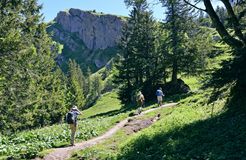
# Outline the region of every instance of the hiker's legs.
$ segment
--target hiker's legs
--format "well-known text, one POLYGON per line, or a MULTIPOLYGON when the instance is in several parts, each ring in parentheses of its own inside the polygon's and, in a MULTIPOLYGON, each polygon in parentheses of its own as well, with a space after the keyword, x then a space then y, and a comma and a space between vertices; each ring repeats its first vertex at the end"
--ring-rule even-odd
POLYGON ((139 112, 136 114, 140 114, 142 110, 142 108, 140 106, 137 111, 139 112))
POLYGON ((71 145, 74 145, 75 139, 76 125, 74 124, 70 124, 71 134, 71 142, 70 140, 71 145))
POLYGON ((162 96, 158 96, 157 98, 158 102, 158 106, 161 106, 162 104, 162 96))
POLYGON ((145 101, 142 101, 141 107, 144 108, 145 106, 145 101))

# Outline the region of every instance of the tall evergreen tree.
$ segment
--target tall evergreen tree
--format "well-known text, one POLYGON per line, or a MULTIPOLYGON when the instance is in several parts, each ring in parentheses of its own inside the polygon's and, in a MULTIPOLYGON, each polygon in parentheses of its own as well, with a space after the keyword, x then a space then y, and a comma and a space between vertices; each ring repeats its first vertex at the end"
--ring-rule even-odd
POLYGON ((120 71, 116 77, 116 82, 121 85, 120 93, 120 97, 123 102, 127 102, 131 101, 132 96, 136 90, 144 88, 144 85, 148 84, 152 84, 153 72, 155 59, 154 58, 155 51, 154 38, 154 21, 151 13, 148 8, 147 1, 145 0, 129 0, 125 1, 127 5, 133 8, 130 14, 127 25, 123 28, 123 35, 120 43, 120 47, 122 51, 123 55, 120 63, 116 68, 120 71))
POLYGON ((90 68, 88 68, 86 73, 85 76, 86 76, 84 84, 84 93, 86 100, 88 97, 88 96, 91 92, 91 72, 90 68))
POLYGON ((165 84, 167 79, 171 73, 169 67, 170 69, 170 61, 168 55, 169 46, 168 39, 168 31, 165 27, 165 24, 163 23, 157 23, 156 32, 155 31, 156 36, 155 43, 156 47, 155 64, 155 72, 154 70, 155 75, 154 76, 156 80, 155 83, 156 83, 155 85, 163 84, 163 83, 165 84))
POLYGON ((166 24, 167 28, 169 31, 169 39, 168 37, 169 45, 168 43, 169 49, 169 54, 167 55, 171 63, 172 69, 172 83, 177 83, 177 77, 179 73, 182 69, 181 64, 182 66, 182 61, 185 57, 183 56, 187 55, 185 49, 185 45, 183 45, 187 42, 186 39, 185 34, 188 28, 188 23, 189 25, 188 18, 189 10, 187 10, 187 5, 183 4, 181 1, 175 0, 166 0, 162 1, 164 5, 167 9, 166 14, 166 24))
POLYGON ((166 11, 166 15, 165 27, 168 31, 168 35, 167 42, 164 42, 167 47, 164 52, 168 51, 167 52, 166 57, 172 69, 172 74, 171 81, 173 84, 177 84, 178 75, 182 73, 192 74, 199 70, 205 65, 200 62, 205 60, 204 52, 199 52, 198 46, 196 42, 198 37, 197 37, 200 33, 199 29, 195 30, 193 29, 195 24, 192 17, 192 13, 189 6, 185 3, 181 1, 175 0, 161 0, 163 4, 167 9, 166 11))
POLYGON ((0 17, 1 21, 0 26, 0 106, 0 124, 1 132, 13 131, 51 124, 60 121, 66 110, 66 100, 65 96, 66 90, 66 85, 62 79, 64 78, 57 68, 54 59, 57 53, 57 46, 52 41, 46 32, 46 25, 42 22, 40 13, 41 6, 37 5, 37 0, 22 0, 16 1, 2 0, 0 3, 0 17))
POLYGON ((85 102, 84 91, 84 84, 85 80, 84 76, 80 67, 75 61, 76 60, 69 60, 69 81, 71 86, 70 86, 73 99, 71 99, 71 103, 73 103, 73 105, 83 106, 85 102))
POLYGON ((101 94, 102 88, 102 80, 100 75, 96 74, 97 75, 93 75, 91 83, 91 95, 93 99, 97 99, 101 94))

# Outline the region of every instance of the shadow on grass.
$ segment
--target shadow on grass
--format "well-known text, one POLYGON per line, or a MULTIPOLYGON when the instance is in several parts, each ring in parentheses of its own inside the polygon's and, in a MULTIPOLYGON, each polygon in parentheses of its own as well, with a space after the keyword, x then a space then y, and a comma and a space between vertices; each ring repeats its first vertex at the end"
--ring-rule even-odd
POLYGON ((179 102, 181 100, 193 95, 195 93, 192 92, 188 92, 190 93, 177 94, 170 96, 169 96, 165 98, 164 96, 164 103, 165 101, 168 102, 179 102))
MULTIPOLYGON (((132 104, 127 104, 123 106, 121 107, 123 108, 116 110, 114 110, 106 112, 101 113, 88 117, 89 118, 104 117, 108 117, 120 114, 121 113, 129 112, 134 110, 138 108, 139 107, 135 104, 136 105, 132 104)), ((85 119, 87 119, 86 117, 85 119)))
POLYGON ((141 136, 134 141, 123 148, 120 155, 118 155, 117 159, 138 160, 206 160, 233 160, 245 160, 246 154, 246 125, 246 115, 244 114, 236 115, 228 112, 221 115, 205 120, 196 122, 188 125, 181 128, 175 128, 168 132, 161 132, 156 134, 152 137, 144 135, 141 136))
POLYGON ((228 99, 228 103, 227 107, 232 110, 236 109, 232 107, 238 107, 234 104, 236 103, 241 106, 246 104, 246 71, 246 48, 245 48, 241 50, 235 50, 233 54, 237 54, 232 59, 223 61, 221 64, 221 68, 212 73, 211 78, 208 78, 207 82, 203 85, 203 88, 212 87, 215 89, 210 97, 209 103, 211 103, 215 101, 221 97, 223 97, 223 93, 229 88, 226 87, 230 86, 231 88, 231 99, 228 99))
POLYGON ((129 107, 127 108, 122 108, 118 110, 114 110, 102 113, 101 113, 88 117, 89 118, 104 117, 108 117, 120 114, 121 113, 127 112, 132 110, 134 108, 129 107))

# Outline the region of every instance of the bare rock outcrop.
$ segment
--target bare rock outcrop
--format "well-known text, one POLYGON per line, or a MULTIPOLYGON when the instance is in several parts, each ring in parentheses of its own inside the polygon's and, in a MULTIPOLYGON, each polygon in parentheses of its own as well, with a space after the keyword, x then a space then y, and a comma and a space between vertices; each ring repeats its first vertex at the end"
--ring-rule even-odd
POLYGON ((82 42, 85 47, 90 50, 105 49, 111 47, 115 47, 121 36, 122 27, 124 23, 125 23, 123 19, 119 17, 114 15, 102 14, 91 11, 84 11, 77 9, 72 8, 67 11, 62 11, 58 13, 55 19, 55 27, 52 28, 52 30, 56 39, 60 40, 66 43, 70 50, 74 51, 79 48, 82 42), (79 44, 78 41, 82 41, 79 44))

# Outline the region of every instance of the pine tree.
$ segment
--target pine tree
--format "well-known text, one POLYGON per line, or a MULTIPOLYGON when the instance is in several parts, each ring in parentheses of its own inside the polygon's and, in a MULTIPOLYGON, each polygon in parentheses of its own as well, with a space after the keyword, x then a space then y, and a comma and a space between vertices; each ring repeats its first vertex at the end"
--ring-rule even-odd
POLYGON ((182 58, 182 55, 184 55, 185 51, 184 45, 185 41, 185 33, 187 26, 186 20, 184 16, 188 13, 184 12, 184 5, 179 2, 181 1, 173 0, 167 0, 162 2, 164 3, 164 4, 167 8, 166 14, 167 14, 166 20, 168 31, 169 29, 169 49, 170 51, 168 55, 172 66, 172 83, 177 83, 177 77, 180 69, 179 63, 182 58))
POLYGON ((120 89, 119 95, 121 100, 125 103, 130 101, 131 97, 131 93, 134 88, 131 81, 133 80, 133 72, 134 74, 132 67, 134 64, 134 59, 132 55, 133 55, 130 47, 130 42, 129 42, 131 31, 128 27, 131 27, 126 25, 123 29, 123 34, 121 38, 120 47, 123 56, 121 57, 120 61, 116 66, 118 72, 119 73, 115 74, 114 83, 119 84, 121 84, 120 89))
POLYGON ((162 0, 162 2, 167 9, 166 14, 167 14, 166 19, 165 26, 168 31, 168 35, 167 42, 164 42, 167 47, 164 52, 168 51, 168 54, 166 54, 167 61, 172 69, 172 76, 171 80, 172 84, 177 84, 178 74, 184 73, 193 74, 202 67, 200 62, 204 60, 205 56, 200 55, 205 53, 199 53, 196 43, 196 37, 199 33, 199 29, 194 31, 194 21, 192 16, 191 11, 188 5, 181 1, 175 0, 162 0))
POLYGON ((133 7, 133 8, 130 14, 127 25, 123 28, 123 35, 120 43, 120 47, 123 55, 119 65, 117 65, 118 73, 115 78, 115 82, 121 85, 119 94, 121 99, 124 103, 131 102, 132 97, 138 89, 148 88, 144 86, 150 85, 151 86, 154 82, 153 75, 154 75, 153 71, 156 66, 154 65, 155 59, 155 46, 154 42, 155 38, 154 29, 155 31, 154 25, 155 23, 152 16, 152 12, 149 11, 147 1, 145 0, 138 0, 134 1, 129 0, 125 1, 127 5, 133 7))
POLYGON ((51 39, 46 32, 46 25, 42 22, 40 12, 41 7, 38 5, 36 0, 24 0, 14 1, 2 0, 0 3, 0 17, 1 21, 0 26, 0 106, 0 127, 2 128, 1 132, 10 131, 14 131, 36 127, 54 123, 60 121, 66 110, 66 100, 65 96, 66 90, 66 85, 62 79, 65 77, 57 75, 62 74, 57 67, 54 58, 57 52, 57 45, 53 43, 51 39))
POLYGON ((154 86, 156 86, 156 87, 161 84, 165 84, 170 72, 168 69, 170 67, 170 63, 168 59, 168 30, 166 30, 163 23, 157 23, 155 34, 156 35, 155 44, 156 51, 155 60, 154 66, 157 66, 153 68, 156 69, 153 71, 154 75, 155 83, 154 86))
POLYGON ((76 60, 69 60, 69 80, 70 84, 71 92, 73 99, 71 99, 71 103, 74 105, 80 106, 80 107, 84 105, 85 101, 84 92, 84 84, 85 80, 84 76, 80 67, 75 61, 76 60))
POLYGON ((91 72, 90 68, 88 68, 85 76, 86 76, 84 84, 84 94, 86 98, 86 100, 91 92, 91 72))
POLYGON ((91 92, 93 99, 97 99, 101 94, 102 88, 102 80, 100 75, 96 74, 97 75, 93 75, 91 85, 91 92))

